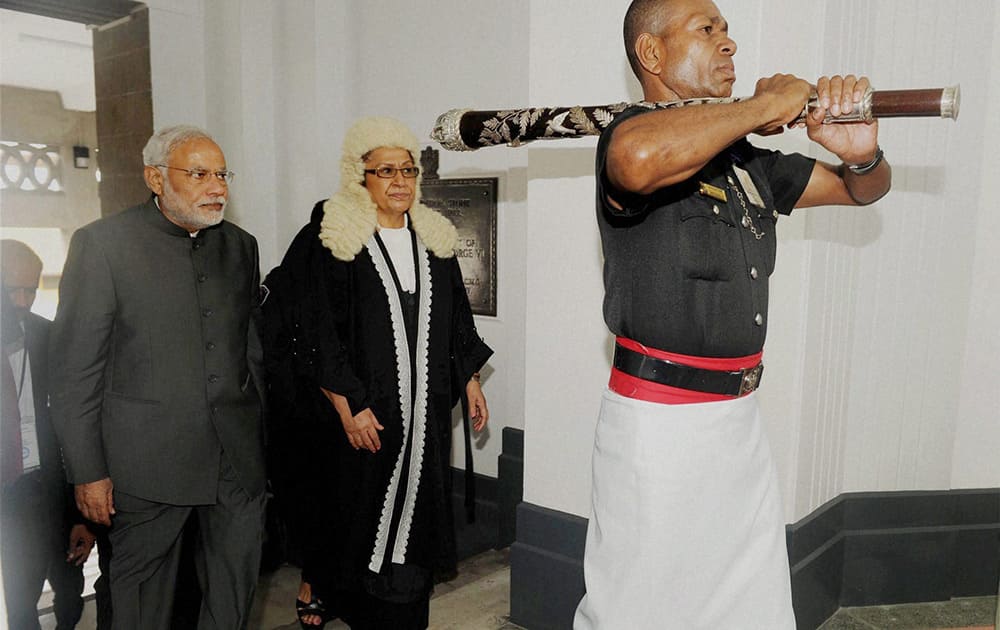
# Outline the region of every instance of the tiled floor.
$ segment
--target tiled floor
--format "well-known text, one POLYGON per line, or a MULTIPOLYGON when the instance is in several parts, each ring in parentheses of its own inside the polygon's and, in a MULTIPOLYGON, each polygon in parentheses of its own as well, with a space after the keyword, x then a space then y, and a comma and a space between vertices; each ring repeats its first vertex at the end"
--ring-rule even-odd
MULTIPOLYGON (((434 630, 521 630, 508 620, 510 575, 509 550, 485 552, 461 563, 458 576, 454 581, 437 586, 432 600, 430 628, 434 630)), ((929 630, 934 629, 993 630, 996 597, 958 599, 946 602, 841 609, 818 630, 929 630)), ((295 567, 285 566, 272 573, 263 576, 259 584, 250 626, 251 630, 299 630, 293 606, 299 583, 299 572, 295 567)), ((92 598, 87 604, 78 630, 95 630, 94 604, 92 598)), ((42 630, 52 630, 55 626, 53 616, 49 614, 42 617, 42 630)), ((338 621, 326 625, 327 630, 342 630, 348 626, 338 621)))
POLYGON ((842 608, 829 620, 818 630, 917 630, 944 629, 993 630, 997 601, 997 597, 979 597, 955 599, 948 602, 942 602, 849 608, 842 608))
MULTIPOLYGON (((430 616, 430 628, 440 630, 515 630, 520 627, 509 623, 509 551, 487 551, 460 564, 458 577, 454 580, 437 586, 432 598, 430 616)), ((272 575, 270 582, 266 584, 262 581, 260 588, 265 592, 258 597, 250 627, 264 630, 299 630, 293 605, 299 582, 299 571, 291 567, 284 567, 272 575)), ((325 626, 327 630, 341 630, 349 627, 339 620, 325 626)))
MULTIPOLYGON (((510 571, 508 550, 485 552, 461 563, 459 567, 459 575, 455 580, 437 586, 431 602, 430 628, 436 630, 520 630, 520 626, 508 622, 510 571)), ((299 583, 299 570, 290 566, 283 566, 273 573, 263 576, 260 581, 249 627, 253 630, 299 630, 294 605, 299 583)), ((94 603, 92 599, 86 602, 83 618, 76 630, 94 630, 96 626, 94 603)), ((51 630, 56 627, 52 613, 42 616, 42 630, 51 630)), ((342 630, 349 627, 338 621, 327 624, 326 630, 342 630)))

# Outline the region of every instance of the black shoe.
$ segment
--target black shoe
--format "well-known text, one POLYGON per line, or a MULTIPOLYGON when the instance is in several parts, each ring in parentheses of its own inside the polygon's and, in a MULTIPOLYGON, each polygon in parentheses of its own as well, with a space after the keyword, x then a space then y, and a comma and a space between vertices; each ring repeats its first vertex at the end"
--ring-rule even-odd
POLYGON ((296 598, 296 610, 300 625, 303 630, 321 630, 326 624, 334 618, 329 615, 322 601, 313 595, 311 601, 307 602, 296 598), (319 616, 321 620, 318 625, 306 624, 303 620, 303 616, 319 616))

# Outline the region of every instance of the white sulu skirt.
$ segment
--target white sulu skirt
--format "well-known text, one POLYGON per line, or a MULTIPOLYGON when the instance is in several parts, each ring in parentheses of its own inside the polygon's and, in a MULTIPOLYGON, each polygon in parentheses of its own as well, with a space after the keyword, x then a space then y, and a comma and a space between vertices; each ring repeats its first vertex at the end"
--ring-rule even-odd
POLYGON ((628 398, 606 389, 603 397, 593 452, 592 513, 588 528, 584 564, 586 591, 574 618, 574 630, 652 629, 665 630, 735 629, 740 630, 794 630, 795 622, 791 604, 790 576, 779 487, 767 439, 763 433, 756 394, 728 401, 667 406, 628 398))

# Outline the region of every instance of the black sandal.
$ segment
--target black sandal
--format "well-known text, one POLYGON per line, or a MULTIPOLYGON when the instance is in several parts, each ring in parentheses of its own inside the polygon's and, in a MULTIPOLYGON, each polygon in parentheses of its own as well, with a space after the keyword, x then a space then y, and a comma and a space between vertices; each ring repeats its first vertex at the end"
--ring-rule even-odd
POLYGON ((321 630, 333 618, 328 616, 328 612, 322 601, 313 595, 311 601, 307 602, 296 598, 296 611, 300 625, 303 630, 321 630), (320 624, 308 624, 303 621, 303 616, 320 616, 320 624))

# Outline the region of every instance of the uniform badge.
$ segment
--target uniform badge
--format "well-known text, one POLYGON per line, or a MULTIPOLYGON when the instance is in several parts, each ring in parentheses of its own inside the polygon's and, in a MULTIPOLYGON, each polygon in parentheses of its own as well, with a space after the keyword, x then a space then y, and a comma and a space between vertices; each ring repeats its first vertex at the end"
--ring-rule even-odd
POLYGON ((723 189, 704 182, 699 182, 699 194, 706 196, 724 203, 727 201, 726 191, 723 189))
POLYGON ((733 165, 732 167, 741 186, 746 194, 749 201, 754 205, 760 208, 764 208, 765 204, 761 195, 748 172, 739 166, 733 165))

